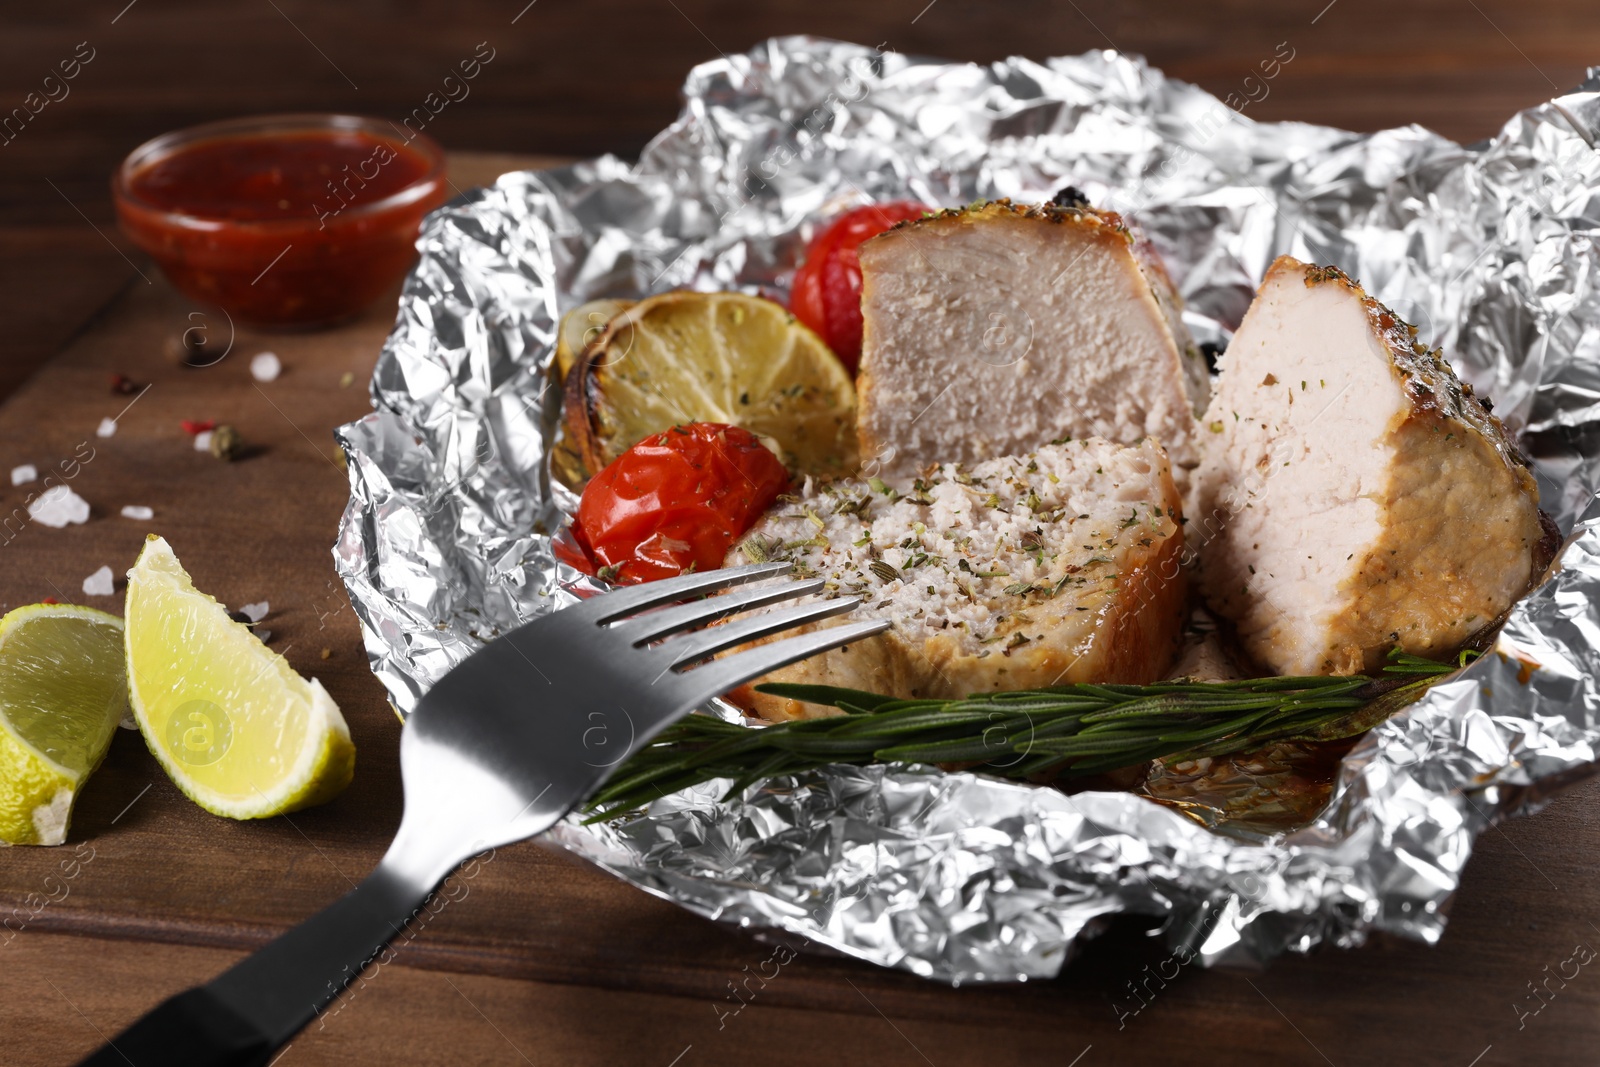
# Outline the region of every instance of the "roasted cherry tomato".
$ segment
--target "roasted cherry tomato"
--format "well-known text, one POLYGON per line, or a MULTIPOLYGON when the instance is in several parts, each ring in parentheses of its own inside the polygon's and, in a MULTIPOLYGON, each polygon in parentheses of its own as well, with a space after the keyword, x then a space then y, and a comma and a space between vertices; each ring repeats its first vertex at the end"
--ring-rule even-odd
POLYGON ((727 553, 790 483, 784 465, 749 431, 725 424, 696 423, 677 427, 642 440, 596 475, 583 491, 573 535, 603 577, 623 584, 667 578, 688 571, 721 568, 727 553))
POLYGON ((858 207, 837 218, 812 240, 792 283, 791 309, 797 318, 821 337, 853 374, 861 357, 863 321, 860 305, 862 282, 857 250, 860 244, 902 221, 917 218, 931 210, 915 202, 891 202, 858 207))

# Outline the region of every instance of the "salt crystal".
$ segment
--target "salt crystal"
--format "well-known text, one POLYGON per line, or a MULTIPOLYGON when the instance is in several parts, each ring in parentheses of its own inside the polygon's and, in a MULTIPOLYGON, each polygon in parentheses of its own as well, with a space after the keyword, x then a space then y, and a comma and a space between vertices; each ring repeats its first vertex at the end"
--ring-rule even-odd
POLYGON ((268 601, 242 605, 240 611, 253 623, 259 623, 267 614, 270 606, 268 601))
POLYGON ((153 510, 147 506, 127 505, 122 508, 120 513, 123 517, 140 521, 146 521, 153 518, 153 510))
POLYGON ((114 592, 113 572, 109 566, 103 566, 83 581, 82 587, 84 594, 92 596, 111 596, 114 592))
POLYGON ((65 485, 58 485, 47 490, 28 504, 29 515, 34 519, 48 526, 60 529, 70 523, 81 524, 87 521, 90 513, 90 505, 65 485))
POLYGON ((105 417, 101 421, 97 429, 97 436, 101 438, 108 438, 114 435, 117 429, 117 420, 110 417, 105 417))
POLYGON ((254 356, 250 362, 250 371, 254 379, 261 382, 271 382, 279 377, 282 367, 280 359, 274 352, 263 352, 254 356))
POLYGON ((11 472, 11 482, 13 486, 25 484, 35 481, 38 476, 37 468, 31 464, 23 464, 13 468, 11 472))
POLYGON ((207 430, 195 434, 194 439, 194 447, 196 451, 209 452, 213 431, 207 430))

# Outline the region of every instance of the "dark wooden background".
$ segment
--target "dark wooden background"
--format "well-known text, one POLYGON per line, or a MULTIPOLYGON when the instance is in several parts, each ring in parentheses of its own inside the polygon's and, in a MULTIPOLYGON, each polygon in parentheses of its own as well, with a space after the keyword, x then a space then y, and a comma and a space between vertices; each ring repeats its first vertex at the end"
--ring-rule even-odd
MULTIPOLYGON (((64 451, 100 416, 107 370, 142 374, 161 388, 131 416, 83 483, 96 504, 151 503, 203 587, 236 604, 273 589, 279 639, 295 666, 319 673, 346 711, 364 755, 356 787, 327 808, 264 824, 232 825, 197 812, 157 775, 134 737, 122 735, 81 803, 73 837, 99 846, 92 875, 0 951, 0 1064, 64 1063, 159 997, 210 975, 370 867, 398 813, 394 723, 361 659, 357 634, 326 557, 345 489, 329 458, 328 428, 363 411, 361 390, 336 387, 345 369, 365 377, 386 324, 380 308, 333 346, 330 334, 273 342, 292 364, 282 384, 256 391, 232 363, 210 377, 183 377, 146 340, 183 314, 114 230, 106 181, 117 160, 146 137, 202 120, 273 111, 339 109, 400 119, 484 40, 496 58, 427 130, 451 149, 555 156, 635 151, 677 112, 677 88, 691 65, 777 34, 809 33, 976 61, 1117 47, 1224 96, 1285 41, 1297 54, 1247 115, 1373 129, 1416 121, 1462 141, 1488 136, 1512 113, 1572 86, 1600 55, 1600 14, 1590 0, 1280 0, 978 3, 973 0, 738 3, 725 0, 362 0, 334 5, 297 0, 103 0, 9 7, 0 26, 0 117, 86 40, 96 51, 63 100, 45 107, 0 153, 0 396, 71 344, 0 412, 0 470, 24 452, 64 451), (173 446, 177 418, 220 413, 240 421, 267 450, 259 465, 222 468, 173 446), (126 288, 114 313, 93 314, 126 288)), ((1080 1063, 1286 1063, 1591 1064, 1600 1060, 1600 979, 1589 972, 1549 991, 1543 1011, 1520 1021, 1516 1007, 1583 941, 1600 948, 1599 789, 1592 782, 1480 840, 1442 946, 1388 943, 1282 962, 1258 976, 1187 972, 1124 1029, 1115 1024, 1126 983, 1161 955, 1127 930, 1100 942, 1059 981, 1016 989, 948 990, 847 962, 803 957, 724 1029, 717 1024, 727 985, 768 950, 530 845, 508 850, 474 887, 474 900, 441 917, 328 1032, 293 1046, 285 1062, 476 1063, 1080 1063)), ((19 604, 131 554, 143 531, 100 517, 75 531, 28 531, 0 557, 0 602, 19 604)), ((0 850, 0 908, 35 890, 54 853, 0 850)))
POLYGON ((1024 0, 1007 4, 960 0, 786 0, 774 4, 721 0, 371 0, 327 4, 300 0, 95 0, 76 3, 9 4, 0 33, 0 114, 7 113, 83 40, 96 50, 65 100, 47 106, 14 141, 0 148, 0 306, 8 326, 0 348, 0 388, 38 363, 129 268, 88 225, 109 229, 108 173, 127 151, 148 137, 194 122, 236 115, 302 109, 403 117, 483 40, 497 52, 464 101, 448 106, 428 128, 449 148, 552 154, 633 153, 676 114, 678 86, 691 65, 777 34, 806 33, 979 62, 1017 54, 1039 57, 1110 47, 1144 55, 1167 72, 1225 96, 1286 40, 1297 56, 1247 114, 1260 119, 1295 119, 1367 131, 1415 121, 1461 141, 1488 136, 1512 113, 1576 84, 1587 64, 1600 62, 1600 14, 1585 0, 1187 0, 1024 0))

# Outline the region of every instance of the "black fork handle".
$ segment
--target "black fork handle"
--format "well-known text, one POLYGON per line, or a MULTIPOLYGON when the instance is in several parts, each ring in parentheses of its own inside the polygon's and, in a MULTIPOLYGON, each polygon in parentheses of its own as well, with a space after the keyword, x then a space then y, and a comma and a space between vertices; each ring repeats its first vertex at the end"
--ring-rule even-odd
POLYGON ((262 1067, 307 1024, 317 1017, 417 914, 432 888, 419 893, 415 885, 380 866, 351 892, 209 982, 169 998, 80 1063, 86 1067, 262 1067))

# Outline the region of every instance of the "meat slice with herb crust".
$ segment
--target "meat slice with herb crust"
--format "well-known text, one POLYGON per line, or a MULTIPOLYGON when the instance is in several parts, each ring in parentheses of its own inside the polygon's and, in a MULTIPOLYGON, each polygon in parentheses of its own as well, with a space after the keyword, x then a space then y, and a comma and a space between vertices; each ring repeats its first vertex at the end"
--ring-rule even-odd
POLYGON ((1233 621, 1244 649, 1264 666, 1284 674, 1345 674, 1376 671, 1393 646, 1424 657, 1447 655, 1498 617, 1536 581, 1554 550, 1541 523, 1535 480, 1502 426, 1440 355, 1417 340, 1417 332, 1339 271, 1282 257, 1274 263, 1220 364, 1217 389, 1205 418, 1206 457, 1197 480, 1199 506, 1185 532, 1200 559, 1202 587, 1213 611, 1233 621))
MULTIPOLYGON (((791 666, 761 680, 849 686, 898 697, 947 697, 1083 681, 1141 683, 1161 679, 1176 650, 1184 612, 1179 503, 1164 450, 1151 439, 1130 448, 1090 439, 1049 445, 1030 455, 937 467, 924 479, 888 482, 878 479, 812 484, 779 502, 728 557, 728 566, 777 558, 791 559, 798 574, 825 578, 828 598, 859 593, 866 602, 847 619, 889 618, 892 630, 791 666)), ((732 699, 770 721, 818 715, 822 709, 743 688, 732 699)))
POLYGON ((1056 438, 1098 435, 1124 445, 1152 435, 1168 450, 1180 482, 1196 461, 1197 413, 1204 408, 1208 383, 1205 363, 1183 328, 1176 291, 1151 252, 1114 213, 1097 211, 1080 202, 1027 207, 999 200, 905 222, 861 245, 863 353, 858 383, 857 425, 862 462, 884 476, 911 477, 937 462, 972 462, 1031 451, 1056 438))

